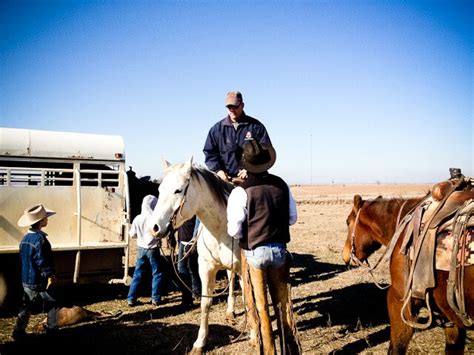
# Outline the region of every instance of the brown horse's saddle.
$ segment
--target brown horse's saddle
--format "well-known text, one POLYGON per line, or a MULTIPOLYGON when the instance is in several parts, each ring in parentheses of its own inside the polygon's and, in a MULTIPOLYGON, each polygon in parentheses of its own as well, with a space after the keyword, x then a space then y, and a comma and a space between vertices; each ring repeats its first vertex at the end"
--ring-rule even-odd
MULTIPOLYGON (((463 191, 456 191, 451 194, 447 199, 440 211, 434 217, 430 224, 429 228, 435 228, 439 226, 438 232, 450 228, 451 228, 454 222, 454 218, 448 219, 448 218, 453 216, 464 204, 467 200, 474 199, 474 188, 473 190, 463 191), (442 225, 440 224, 444 221, 447 222, 442 225)), ((472 222, 474 224, 474 218, 472 222)))
MULTIPOLYGON (((446 230, 437 234, 436 241, 435 268, 438 270, 449 271, 450 269, 454 244, 454 238, 452 230, 446 230)), ((474 265, 474 227, 467 228, 467 233, 465 237, 458 241, 458 252, 456 256, 457 266, 465 265, 463 266, 474 265)))
MULTIPOLYGON (((433 186, 431 194, 426 197, 410 214, 408 223, 404 226, 405 232, 400 252, 410 257, 411 264, 406 289, 411 291, 412 297, 425 299, 426 290, 435 286, 434 266, 445 268, 451 264, 451 254, 454 236, 453 231, 459 219, 460 210, 464 210, 463 222, 466 228, 474 226, 474 187, 470 178, 463 177, 442 182, 433 186), (440 238, 444 238, 442 243, 436 241, 440 238), (451 244, 451 248, 446 247, 451 244)), ((467 244, 456 248, 470 254, 471 250, 466 248, 474 248, 474 243, 467 244)))
MULTIPOLYGON (((453 233, 456 221, 464 216, 467 232, 466 237, 458 241, 459 243, 458 247, 459 251, 456 257, 459 265, 474 265, 474 190, 462 192, 466 196, 459 196, 458 192, 452 193, 454 202, 446 207, 450 210, 455 210, 447 215, 444 222, 440 222, 436 224, 437 228, 436 245, 435 266, 437 270, 449 271, 452 258, 453 246, 455 236, 453 233), (471 196, 470 200, 464 199, 471 196), (456 208, 452 207, 456 204, 456 208), (454 216, 454 212, 457 212, 454 216)), ((451 198, 446 201, 449 202, 451 198)))

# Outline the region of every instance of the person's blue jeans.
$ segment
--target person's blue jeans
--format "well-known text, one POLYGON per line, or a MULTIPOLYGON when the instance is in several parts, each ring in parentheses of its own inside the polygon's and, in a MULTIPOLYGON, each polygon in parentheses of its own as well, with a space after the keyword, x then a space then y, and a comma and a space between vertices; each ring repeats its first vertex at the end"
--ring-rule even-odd
POLYGON ((184 245, 182 242, 180 242, 178 252, 178 272, 181 278, 186 284, 192 290, 192 294, 191 293, 188 288, 184 285, 180 286, 183 296, 183 302, 192 302, 192 296, 193 293, 197 297, 201 295, 201 283, 198 271, 198 255, 196 251, 189 253, 187 257, 183 259, 186 254, 191 246, 191 244, 184 245))
POLYGON ((161 302, 161 297, 160 293, 162 285, 163 273, 160 267, 160 255, 159 248, 154 248, 150 249, 138 247, 135 269, 127 298, 127 301, 132 303, 136 301, 139 287, 143 277, 146 265, 149 264, 151 268, 152 278, 152 302, 161 302))
POLYGON ((31 312, 35 302, 41 298, 43 302, 43 308, 47 315, 47 330, 53 330, 57 329, 57 314, 56 301, 51 294, 46 291, 38 291, 34 290, 24 287, 23 304, 18 315, 17 321, 14 330, 15 332, 24 333, 27 326, 31 315, 31 312))
POLYGON ((286 248, 284 243, 267 243, 267 244, 259 246, 253 250, 243 250, 249 264, 256 268, 261 269, 274 268, 278 268, 284 265, 286 261, 286 248))

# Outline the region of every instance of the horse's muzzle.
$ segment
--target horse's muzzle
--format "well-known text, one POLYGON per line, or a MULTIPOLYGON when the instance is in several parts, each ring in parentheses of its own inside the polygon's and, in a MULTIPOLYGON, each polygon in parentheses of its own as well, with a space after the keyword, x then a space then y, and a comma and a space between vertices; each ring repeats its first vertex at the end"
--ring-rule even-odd
POLYGON ((158 237, 162 238, 165 237, 172 232, 171 224, 168 224, 167 228, 164 230, 163 230, 156 224, 153 225, 152 233, 154 237, 158 237))
POLYGON ((158 225, 156 224, 154 224, 152 230, 152 234, 155 238, 162 237, 160 236, 161 232, 160 234, 160 229, 158 225))

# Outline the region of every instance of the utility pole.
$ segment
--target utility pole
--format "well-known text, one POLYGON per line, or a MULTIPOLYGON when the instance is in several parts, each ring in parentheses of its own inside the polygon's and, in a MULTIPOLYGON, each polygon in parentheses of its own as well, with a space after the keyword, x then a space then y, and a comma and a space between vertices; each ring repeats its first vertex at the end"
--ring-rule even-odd
POLYGON ((310 134, 310 150, 309 154, 310 158, 310 185, 312 185, 312 134, 310 134))

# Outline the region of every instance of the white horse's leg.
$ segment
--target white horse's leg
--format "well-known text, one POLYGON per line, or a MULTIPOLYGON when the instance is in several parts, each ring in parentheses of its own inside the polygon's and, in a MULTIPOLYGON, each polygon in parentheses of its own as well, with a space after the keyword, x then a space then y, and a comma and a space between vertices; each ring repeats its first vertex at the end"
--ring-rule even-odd
POLYGON ((202 285, 201 308, 201 319, 200 326, 197 338, 193 345, 192 353, 202 353, 204 347, 206 343, 208 334, 208 321, 210 310, 211 305, 213 300, 212 296, 214 292, 215 286, 216 277, 217 269, 211 268, 212 266, 207 264, 204 262, 199 262, 199 273, 201 280, 202 285))
POLYGON ((229 320, 233 322, 235 318, 235 273, 231 270, 226 270, 229 284, 228 292, 229 292, 227 300, 227 304, 226 317, 229 320))

